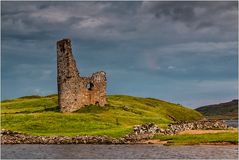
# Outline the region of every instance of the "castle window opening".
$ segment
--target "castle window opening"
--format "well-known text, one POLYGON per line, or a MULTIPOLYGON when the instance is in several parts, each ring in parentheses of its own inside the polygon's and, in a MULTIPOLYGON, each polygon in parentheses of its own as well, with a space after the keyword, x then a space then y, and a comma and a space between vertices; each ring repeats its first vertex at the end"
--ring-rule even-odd
POLYGON ((66 46, 62 45, 60 50, 62 51, 60 52, 65 52, 65 47, 66 46))
POLYGON ((92 90, 94 86, 93 83, 89 82, 91 83, 87 83, 86 87, 88 90, 92 90))

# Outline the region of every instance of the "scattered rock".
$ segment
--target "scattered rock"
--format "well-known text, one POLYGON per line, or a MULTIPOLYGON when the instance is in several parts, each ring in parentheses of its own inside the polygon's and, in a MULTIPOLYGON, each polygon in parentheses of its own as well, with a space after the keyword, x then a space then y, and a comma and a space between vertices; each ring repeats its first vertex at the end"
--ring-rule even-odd
POLYGON ((147 124, 137 125, 133 127, 134 132, 136 135, 141 134, 154 134, 158 132, 159 130, 158 126, 153 123, 145 123, 147 124))

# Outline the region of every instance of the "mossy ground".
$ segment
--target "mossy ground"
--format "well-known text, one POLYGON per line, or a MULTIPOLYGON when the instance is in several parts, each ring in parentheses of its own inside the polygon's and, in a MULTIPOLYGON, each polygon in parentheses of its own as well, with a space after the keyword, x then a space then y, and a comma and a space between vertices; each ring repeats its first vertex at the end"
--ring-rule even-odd
POLYGON ((31 96, 23 97, 11 100, 6 100, 1 102, 1 122, 2 128, 18 131, 35 135, 62 135, 66 136, 85 135, 106 135, 114 137, 120 137, 125 135, 132 131, 132 126, 149 122, 153 122, 162 127, 166 127, 167 125, 175 120, 180 121, 186 121, 201 119, 202 115, 198 112, 182 106, 159 100, 150 98, 144 98, 121 95, 112 95, 107 97, 107 104, 105 107, 101 107, 92 105, 81 109, 73 113, 59 113, 58 100, 56 95, 42 97, 36 96, 31 96))
POLYGON ((193 134, 175 135, 167 135, 169 136, 161 135, 156 135, 152 138, 155 139, 157 139, 161 141, 167 141, 167 145, 189 145, 211 143, 216 143, 227 142, 233 144, 238 144, 238 132, 233 132, 235 133, 229 132, 225 132, 227 133, 216 133, 198 134, 193 134))

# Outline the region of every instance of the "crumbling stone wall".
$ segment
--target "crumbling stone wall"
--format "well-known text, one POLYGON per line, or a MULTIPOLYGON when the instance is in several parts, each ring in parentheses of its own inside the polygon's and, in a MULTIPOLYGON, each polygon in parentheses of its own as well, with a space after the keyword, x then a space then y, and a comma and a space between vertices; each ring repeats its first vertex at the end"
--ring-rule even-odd
POLYGON ((59 105, 62 112, 72 112, 77 110, 87 105, 94 104, 102 106, 106 105, 106 74, 103 70, 95 73, 93 73, 91 77, 81 77, 77 68, 76 63, 73 56, 71 46, 71 41, 68 39, 64 39, 57 42, 57 76, 59 105))

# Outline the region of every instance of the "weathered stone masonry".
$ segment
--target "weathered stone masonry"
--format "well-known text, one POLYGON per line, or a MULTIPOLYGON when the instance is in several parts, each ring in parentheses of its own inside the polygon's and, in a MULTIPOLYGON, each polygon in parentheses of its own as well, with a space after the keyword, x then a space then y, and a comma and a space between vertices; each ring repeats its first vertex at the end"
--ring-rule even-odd
POLYGON ((58 91, 59 105, 62 112, 72 112, 77 110, 87 105, 94 104, 102 106, 106 105, 106 74, 103 70, 95 73, 93 73, 91 77, 81 77, 78 71, 72 52, 71 45, 71 41, 68 39, 64 39, 57 42, 57 73, 58 91))

